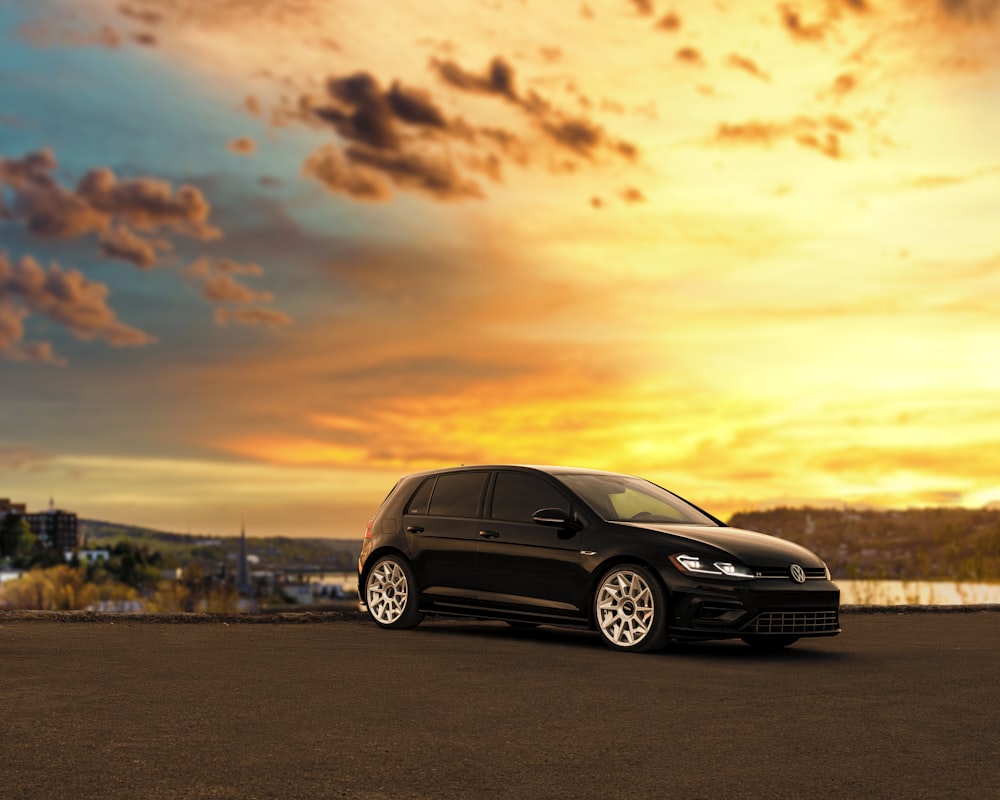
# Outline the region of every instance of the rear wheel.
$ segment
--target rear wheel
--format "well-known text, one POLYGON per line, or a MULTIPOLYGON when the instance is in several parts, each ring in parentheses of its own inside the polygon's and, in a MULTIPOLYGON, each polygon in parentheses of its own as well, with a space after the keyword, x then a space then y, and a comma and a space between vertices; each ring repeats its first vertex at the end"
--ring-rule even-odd
POLYGON ((768 636, 751 636, 742 637, 743 641, 755 650, 762 652, 772 652, 780 650, 797 642, 799 637, 790 635, 768 636))
POLYGON ((603 641, 611 648, 633 652, 648 652, 664 648, 667 642, 667 602, 665 594, 658 581, 646 568, 636 565, 621 565, 612 569, 601 578, 594 596, 594 620, 603 641))
POLYGON ((412 568, 405 559, 394 555, 388 555, 379 559, 368 573, 365 585, 365 598, 368 614, 376 624, 384 628, 395 629, 413 628, 422 621, 423 615, 419 610, 417 585, 412 568))

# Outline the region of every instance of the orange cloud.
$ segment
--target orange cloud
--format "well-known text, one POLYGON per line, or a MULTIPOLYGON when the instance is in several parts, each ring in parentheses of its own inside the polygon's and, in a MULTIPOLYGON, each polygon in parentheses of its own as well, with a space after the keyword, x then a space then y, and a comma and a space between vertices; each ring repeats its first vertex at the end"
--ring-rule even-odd
POLYGON ((855 128, 848 120, 832 115, 819 119, 802 116, 787 121, 752 121, 745 123, 723 123, 718 126, 715 137, 716 143, 753 145, 770 147, 782 140, 790 140, 805 148, 815 150, 832 159, 839 159, 844 156, 841 141, 843 136, 851 134, 855 128))
POLYGON ((770 76, 757 65, 753 60, 732 52, 727 59, 726 63, 732 67, 743 71, 753 76, 765 81, 770 81, 770 76))
POLYGON ((168 182, 146 177, 120 181, 109 168, 95 168, 87 172, 72 191, 63 187, 51 176, 58 166, 53 154, 47 149, 28 154, 23 159, 0 159, 0 187, 6 186, 13 192, 13 203, 5 209, 0 207, 0 218, 23 221, 31 233, 41 237, 74 238, 91 233, 110 230, 115 222, 151 231, 163 227, 201 240, 216 239, 222 234, 207 222, 211 207, 198 188, 185 184, 174 190, 168 182))
POLYGON ((64 271, 54 262, 47 270, 28 255, 13 263, 5 254, 0 253, 0 304, 4 309, 3 337, 6 341, 1 351, 18 360, 56 361, 47 342, 33 345, 27 349, 18 343, 24 333, 19 321, 26 315, 13 304, 22 304, 29 309, 65 326, 78 338, 84 340, 102 339, 116 346, 134 346, 154 343, 156 339, 140 330, 122 323, 105 302, 109 291, 105 284, 89 280, 76 270, 64 271))
POLYGON ((227 148, 232 152, 243 155, 252 155, 256 150, 256 143, 251 137, 243 136, 227 142, 227 148))

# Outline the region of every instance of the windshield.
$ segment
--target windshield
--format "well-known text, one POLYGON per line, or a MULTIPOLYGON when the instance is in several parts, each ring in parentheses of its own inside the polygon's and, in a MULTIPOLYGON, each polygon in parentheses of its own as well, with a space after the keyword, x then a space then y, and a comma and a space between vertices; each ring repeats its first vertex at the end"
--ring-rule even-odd
POLYGON ((574 491, 607 521, 657 523, 681 523, 718 526, 717 522, 675 495, 645 480, 629 476, 605 474, 559 474, 558 479, 574 491))

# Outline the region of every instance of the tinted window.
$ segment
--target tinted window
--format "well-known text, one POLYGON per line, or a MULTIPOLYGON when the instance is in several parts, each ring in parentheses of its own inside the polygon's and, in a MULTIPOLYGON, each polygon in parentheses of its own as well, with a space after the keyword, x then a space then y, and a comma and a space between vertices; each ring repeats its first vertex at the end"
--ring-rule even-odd
POLYGON ((497 476, 493 493, 492 516, 497 519, 525 522, 530 522, 534 513, 543 508, 558 508, 570 514, 570 505, 567 499, 556 489, 539 477, 525 474, 501 472, 497 476))
POLYGON ((605 520, 620 521, 677 523, 689 523, 715 526, 717 523, 679 497, 647 481, 630 476, 607 474, 567 474, 558 476, 560 481, 570 487, 598 512, 605 520))
POLYGON ((442 516, 474 516, 478 514, 481 495, 488 473, 484 472, 465 472, 439 475, 430 502, 430 514, 442 516))
POLYGON ((432 477, 425 480, 413 497, 408 505, 405 513, 416 514, 427 514, 432 490, 435 479, 432 477))

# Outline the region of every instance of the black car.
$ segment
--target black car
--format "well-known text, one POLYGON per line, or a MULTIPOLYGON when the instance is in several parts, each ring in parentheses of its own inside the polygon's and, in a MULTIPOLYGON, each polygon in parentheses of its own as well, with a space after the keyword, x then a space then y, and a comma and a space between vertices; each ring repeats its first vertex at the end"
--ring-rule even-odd
POLYGON ((420 472, 401 478, 366 527, 359 563, 359 594, 373 622, 386 629, 413 628, 428 614, 496 619, 523 626, 549 624, 596 629, 609 647, 638 652, 662 648, 669 639, 739 639, 762 649, 785 647, 801 638, 839 634, 839 591, 823 561, 809 550, 773 536, 732 528, 676 495, 644 479, 621 474, 575 468, 493 465, 420 472))

